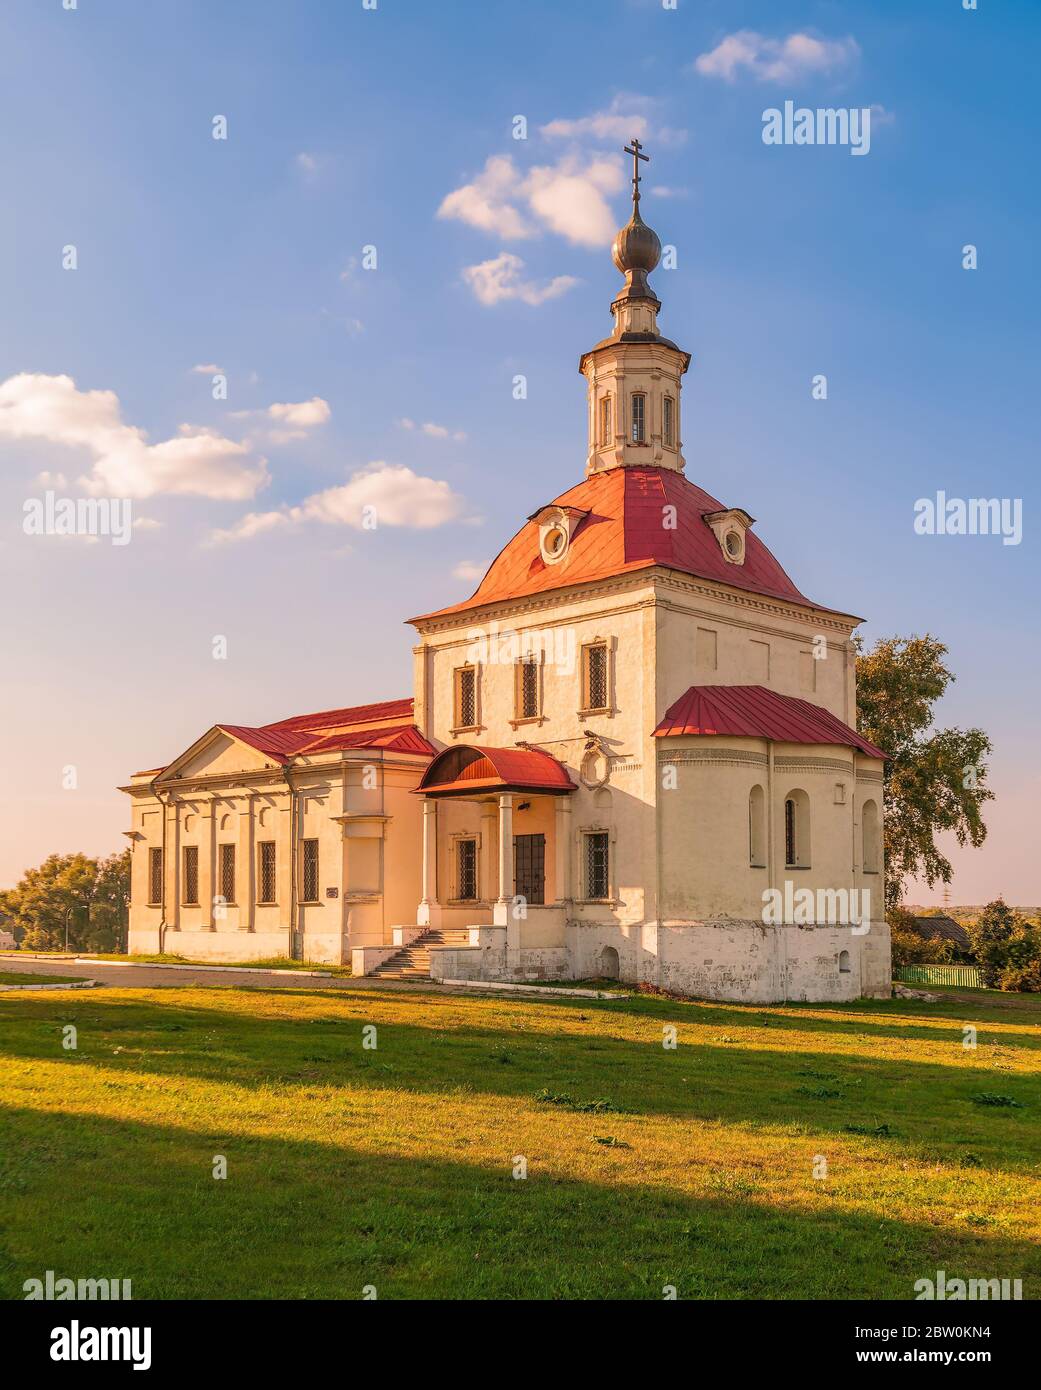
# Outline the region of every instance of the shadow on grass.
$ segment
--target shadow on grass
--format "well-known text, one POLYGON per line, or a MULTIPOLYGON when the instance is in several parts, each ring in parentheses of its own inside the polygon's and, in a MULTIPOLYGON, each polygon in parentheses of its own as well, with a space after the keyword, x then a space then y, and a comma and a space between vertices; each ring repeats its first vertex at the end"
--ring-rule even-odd
POLYGON ((526 1181, 512 1178, 513 1145, 523 1141, 521 1124, 505 1138, 502 1163, 494 1167, 382 1156, 345 1147, 28 1110, 0 1109, 0 1296, 22 1298, 22 1282, 50 1270, 74 1277, 131 1278, 134 1298, 359 1298, 365 1285, 375 1285, 379 1298, 661 1299, 665 1285, 675 1285, 680 1298, 912 1298, 914 1281, 943 1269, 951 1276, 1022 1278, 1029 1298, 1041 1279, 1041 1253, 1036 1246, 1000 1235, 977 1235, 836 1208, 817 1184, 802 1209, 767 1204, 752 1190, 705 1200, 645 1187, 611 1186, 610 1174, 626 1155, 604 1153, 605 1182, 575 1181, 543 1172, 533 1156, 526 1181), (217 1152, 227 1158, 227 1179, 214 1181, 211 1162, 217 1152))
MULTIPOLYGON (((727 1042, 723 1031, 667 1052, 659 1042, 609 1037, 595 1031, 602 1018, 582 1009, 589 1031, 545 1032, 516 1026, 526 1015, 518 1010, 500 1028, 481 1028, 447 1019, 443 1030, 390 1020, 378 1021, 378 1050, 361 1047, 369 995, 352 997, 352 1012, 338 1017, 325 997, 315 1005, 326 1013, 290 1019, 176 1003, 166 994, 160 999, 25 1000, 17 1021, 0 1013, 0 1053, 111 1074, 142 1073, 158 1080, 184 1078, 237 1087, 267 1086, 284 1093, 341 1087, 450 1096, 454 1093, 514 1097, 530 1104, 540 1091, 582 1102, 603 1100, 628 1113, 727 1123, 807 1134, 849 1134, 849 1141, 924 1160, 960 1167, 965 1161, 998 1172, 1036 1171, 1041 1157, 1037 1124, 1041 1103, 1041 1076, 997 1072, 989 1066, 961 1064, 961 1044, 951 1039, 952 1064, 815 1050, 765 1050, 727 1042), (971 1098, 983 1092, 1010 1094, 1023 1108, 981 1108, 971 1098), (79 1024, 78 1050, 62 1052, 59 1029, 67 1020, 79 1024)), ((776 1044, 776 1029, 764 1028, 764 1040, 776 1044)))

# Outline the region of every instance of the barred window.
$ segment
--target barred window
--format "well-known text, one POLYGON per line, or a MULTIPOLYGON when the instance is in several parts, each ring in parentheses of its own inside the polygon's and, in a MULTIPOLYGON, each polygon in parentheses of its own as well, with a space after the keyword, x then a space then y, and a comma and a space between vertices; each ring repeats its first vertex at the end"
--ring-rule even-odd
POLYGON ((262 904, 273 904, 276 900, 276 864, 275 841, 265 841, 258 844, 259 860, 258 870, 259 874, 259 883, 258 902, 262 904))
POLYGON ((150 905, 157 905, 161 903, 163 894, 163 848, 149 848, 149 892, 148 901, 150 905))
POLYGON ((315 902, 319 900, 319 876, 318 849, 319 843, 317 839, 307 839, 302 841, 302 856, 303 862, 302 883, 303 893, 302 900, 306 902, 315 902))
POLYGON ((198 863, 199 859, 199 851, 197 846, 185 846, 183 853, 183 902, 187 905, 198 905, 199 899, 198 863))
POLYGON ((631 399, 631 437, 633 443, 642 443, 646 441, 646 396, 640 393, 634 393, 631 399))
POLYGON ((673 398, 666 396, 663 401, 663 444, 667 447, 673 447, 675 442, 675 404, 673 398))
POLYGON ((599 433, 601 447, 610 445, 612 436, 611 403, 611 398, 609 394, 600 398, 599 433))
POLYGON ((584 676, 583 709, 588 710, 599 710, 608 708, 608 656, 606 643, 587 646, 584 650, 584 676))
POLYGON ((477 841, 473 839, 460 839, 457 843, 457 896, 459 900, 472 901, 477 899, 477 841))
POLYGON ((610 897, 609 878, 609 835, 605 832, 596 832, 585 835, 586 898, 591 899, 606 899, 610 897))
POLYGON ((526 659, 520 663, 518 702, 518 713, 520 718, 537 718, 539 713, 538 692, 538 663, 533 659, 526 659))
POLYGON ((235 903, 235 844, 220 844, 219 849, 219 883, 220 895, 226 903, 235 903))
POLYGON ((785 867, 797 867, 796 830, 796 809, 794 800, 788 798, 785 802, 785 867))
POLYGON ((472 667, 464 667, 456 669, 456 695, 455 728, 473 728, 477 725, 476 706, 476 670, 472 667))

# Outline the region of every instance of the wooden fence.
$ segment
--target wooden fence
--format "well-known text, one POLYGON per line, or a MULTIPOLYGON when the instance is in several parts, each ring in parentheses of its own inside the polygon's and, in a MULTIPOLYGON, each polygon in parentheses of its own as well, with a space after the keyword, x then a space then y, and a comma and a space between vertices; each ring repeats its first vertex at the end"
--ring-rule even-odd
POLYGON ((911 984, 956 986, 974 988, 982 988, 982 981, 978 967, 974 965, 932 964, 919 964, 896 967, 893 972, 893 978, 900 983, 911 984))

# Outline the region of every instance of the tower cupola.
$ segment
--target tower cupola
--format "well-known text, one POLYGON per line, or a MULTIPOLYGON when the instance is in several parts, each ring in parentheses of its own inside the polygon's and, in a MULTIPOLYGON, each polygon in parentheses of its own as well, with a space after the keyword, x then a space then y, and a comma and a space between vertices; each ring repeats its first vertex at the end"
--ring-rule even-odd
POLYGON ((640 163, 649 160, 638 138, 624 149, 633 156, 633 210, 629 221, 618 231, 612 246, 612 259, 625 281, 611 305, 615 325, 612 334, 582 356, 579 366, 588 383, 589 439, 586 475, 619 466, 667 467, 682 471, 685 465, 681 450, 680 421, 680 383, 691 356, 659 333, 657 315, 662 306, 647 278, 660 262, 662 247, 656 232, 644 222, 640 212, 640 163))

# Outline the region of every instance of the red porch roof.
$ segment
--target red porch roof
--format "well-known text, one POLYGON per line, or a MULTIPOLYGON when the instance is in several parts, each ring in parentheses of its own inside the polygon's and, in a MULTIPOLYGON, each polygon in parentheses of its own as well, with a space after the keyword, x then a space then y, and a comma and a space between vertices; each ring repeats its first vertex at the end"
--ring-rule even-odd
POLYGON ((444 750, 434 758, 426 770, 415 794, 474 795, 484 791, 527 791, 552 794, 565 794, 576 790, 565 767, 549 753, 535 749, 507 748, 480 748, 469 745, 458 745, 444 750))
POLYGON ((690 687, 668 710, 654 732, 656 737, 683 735, 726 735, 759 737, 781 742, 845 745, 856 749, 871 757, 885 759, 885 754, 828 711, 805 700, 783 695, 761 686, 717 686, 690 687))

